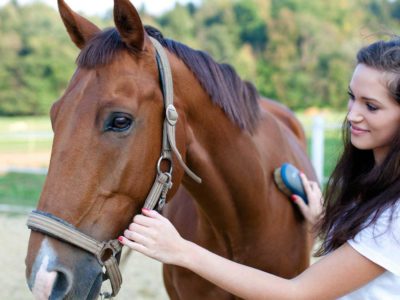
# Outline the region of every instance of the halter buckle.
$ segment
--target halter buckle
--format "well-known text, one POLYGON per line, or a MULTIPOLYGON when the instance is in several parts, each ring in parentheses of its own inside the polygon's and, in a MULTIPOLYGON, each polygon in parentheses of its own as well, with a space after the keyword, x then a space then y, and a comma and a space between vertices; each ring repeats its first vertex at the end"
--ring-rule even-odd
POLYGON ((166 109, 166 118, 168 122, 171 126, 175 126, 178 120, 178 114, 176 109, 173 104, 169 104, 166 109))

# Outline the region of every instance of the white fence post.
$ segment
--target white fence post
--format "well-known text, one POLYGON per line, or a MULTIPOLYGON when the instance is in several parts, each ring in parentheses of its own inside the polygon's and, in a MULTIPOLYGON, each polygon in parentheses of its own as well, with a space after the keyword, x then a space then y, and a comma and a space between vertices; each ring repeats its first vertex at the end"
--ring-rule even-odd
POLYGON ((324 182, 324 172, 323 174, 324 166, 324 120, 319 114, 313 118, 312 128, 311 157, 313 166, 316 172, 317 177, 321 186, 324 182))

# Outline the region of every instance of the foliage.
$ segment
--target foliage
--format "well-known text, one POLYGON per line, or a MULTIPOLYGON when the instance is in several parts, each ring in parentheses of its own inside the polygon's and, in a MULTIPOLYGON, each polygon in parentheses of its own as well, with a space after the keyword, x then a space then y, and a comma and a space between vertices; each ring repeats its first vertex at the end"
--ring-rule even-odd
MULTIPOLYGON (((293 109, 302 109, 311 106, 345 109, 347 84, 354 66, 354 58, 359 47, 381 37, 381 31, 398 32, 400 24, 400 0, 323 0, 317 1, 287 0, 204 0, 198 5, 190 4, 178 4, 171 10, 160 16, 150 16, 143 7, 138 8, 145 23, 161 28, 164 35, 210 53, 217 61, 231 63, 242 77, 255 83, 262 94, 270 98, 278 99, 293 109)), ((0 8, 0 115, 47 115, 52 102, 58 98, 67 84, 75 69, 74 60, 79 52, 70 41, 58 13, 53 9, 41 3, 20 5, 14 0, 0 8)), ((101 27, 112 26, 112 11, 101 17, 89 17, 101 27)))

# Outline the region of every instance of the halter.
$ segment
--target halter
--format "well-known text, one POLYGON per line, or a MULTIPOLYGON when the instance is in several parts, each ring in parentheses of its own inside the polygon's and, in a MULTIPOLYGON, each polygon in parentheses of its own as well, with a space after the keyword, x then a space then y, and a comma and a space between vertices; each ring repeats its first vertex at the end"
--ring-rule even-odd
MULTIPOLYGON (((172 152, 173 152, 184 170, 192 179, 201 184, 201 179, 189 169, 183 160, 176 146, 175 135, 175 126, 178 120, 178 114, 173 104, 173 85, 170 65, 165 51, 161 44, 153 38, 149 37, 156 50, 156 59, 159 72, 165 112, 165 116, 163 128, 163 138, 161 155, 157 163, 157 175, 152 187, 145 201, 144 208, 153 209, 157 206, 157 210, 161 210, 166 201, 167 194, 172 186, 172 173, 173 169, 172 152), (169 171, 161 171, 161 164, 163 160, 169 161, 169 171)), ((111 298, 117 295, 120 289, 122 282, 122 276, 119 270, 117 256, 122 251, 122 246, 117 239, 100 242, 81 232, 72 225, 61 219, 51 214, 42 211, 34 210, 29 215, 27 222, 28 228, 58 239, 73 245, 95 255, 101 266, 105 267, 104 281, 109 277, 112 289, 112 293, 104 293, 103 298, 111 298)))

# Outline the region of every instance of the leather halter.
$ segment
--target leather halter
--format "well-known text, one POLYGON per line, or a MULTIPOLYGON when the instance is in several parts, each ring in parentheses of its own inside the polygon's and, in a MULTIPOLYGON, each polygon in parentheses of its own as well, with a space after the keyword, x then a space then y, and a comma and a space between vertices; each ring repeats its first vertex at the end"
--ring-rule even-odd
MULTIPOLYGON (((159 71, 165 111, 165 117, 163 129, 163 138, 161 155, 157 164, 157 176, 149 193, 144 204, 144 208, 153 209, 158 205, 156 209, 161 210, 166 200, 167 193, 172 186, 172 152, 173 152, 184 170, 192 179, 201 184, 201 179, 189 169, 183 160, 176 146, 175 135, 175 128, 178 118, 178 114, 173 104, 173 86, 171 70, 165 50, 158 41, 151 37, 149 37, 156 50, 156 58, 159 71), (169 171, 163 172, 160 167, 162 160, 168 160, 170 166, 169 171)), ((116 296, 120 289, 122 282, 122 276, 119 269, 116 256, 121 252, 122 247, 117 239, 100 242, 81 232, 72 225, 61 219, 51 214, 44 212, 35 210, 30 213, 27 222, 28 228, 61 240, 84 250, 96 256, 101 266, 105 266, 105 277, 110 279, 112 289, 112 293, 104 293, 102 297, 109 298, 116 296)))

